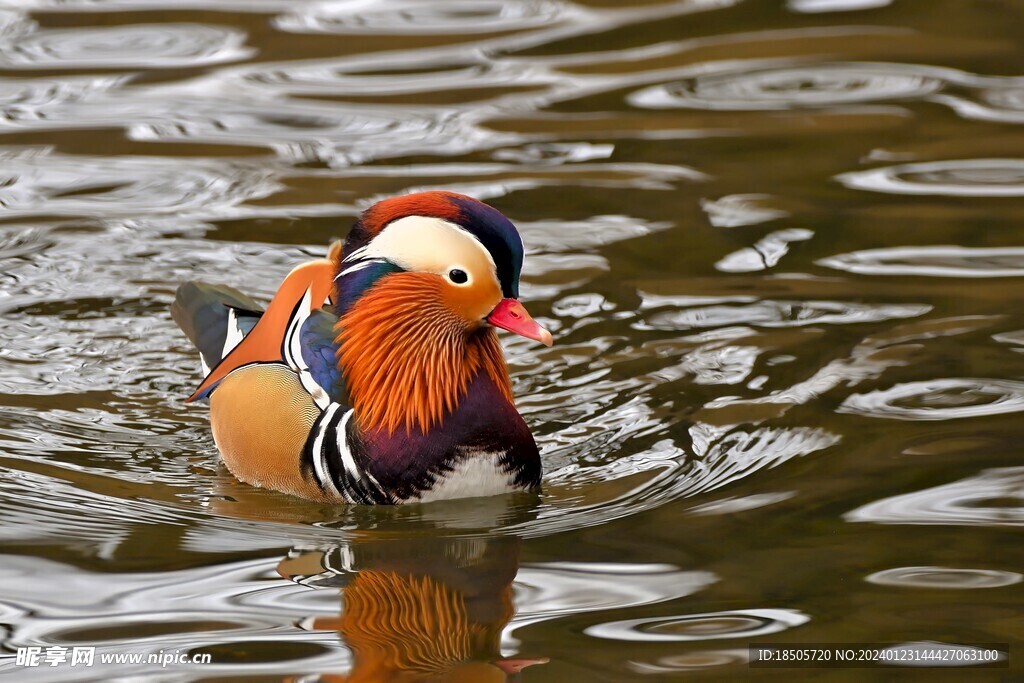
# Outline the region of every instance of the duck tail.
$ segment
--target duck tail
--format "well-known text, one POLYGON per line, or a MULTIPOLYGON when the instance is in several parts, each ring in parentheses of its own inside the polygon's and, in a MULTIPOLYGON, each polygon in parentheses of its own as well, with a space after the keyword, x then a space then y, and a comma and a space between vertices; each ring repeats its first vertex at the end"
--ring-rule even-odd
POLYGON ((231 287, 192 281, 184 283, 177 288, 175 300, 170 308, 172 318, 199 351, 205 375, 221 361, 254 327, 262 315, 262 307, 249 297, 231 287))

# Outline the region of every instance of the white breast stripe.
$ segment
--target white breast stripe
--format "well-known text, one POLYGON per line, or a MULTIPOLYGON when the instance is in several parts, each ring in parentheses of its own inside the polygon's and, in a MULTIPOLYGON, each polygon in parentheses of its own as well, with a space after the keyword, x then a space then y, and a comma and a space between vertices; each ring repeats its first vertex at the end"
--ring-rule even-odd
POLYGON ((358 483, 362 478, 362 473, 356 465, 347 441, 347 425, 354 411, 350 409, 343 417, 337 430, 337 444, 339 452, 341 453, 343 466, 353 481, 358 483))
POLYGON ((298 371, 301 367, 302 360, 301 353, 301 340, 298 334, 302 325, 308 317, 311 303, 311 287, 307 287, 302 299, 288 323, 282 349, 285 359, 294 370, 298 371))
POLYGON ((334 416, 340 405, 332 402, 326 410, 321 420, 319 429, 313 444, 312 457, 315 473, 322 487, 339 498, 345 500, 337 489, 330 474, 326 461, 326 455, 323 449, 323 445, 327 430, 334 416))
POLYGON ((365 470, 364 474, 369 481, 375 486, 377 490, 385 494, 388 499, 392 501, 394 500, 392 496, 384 490, 376 479, 369 470, 365 470))
POLYGON ((283 346, 283 351, 286 361, 293 370, 298 373, 300 381, 304 388, 312 397, 317 406, 324 410, 331 404, 330 398, 324 389, 316 381, 312 376, 302 356, 301 349, 301 338, 300 334, 302 325, 309 317, 311 306, 311 288, 307 288, 302 300, 292 318, 289 322, 283 346))

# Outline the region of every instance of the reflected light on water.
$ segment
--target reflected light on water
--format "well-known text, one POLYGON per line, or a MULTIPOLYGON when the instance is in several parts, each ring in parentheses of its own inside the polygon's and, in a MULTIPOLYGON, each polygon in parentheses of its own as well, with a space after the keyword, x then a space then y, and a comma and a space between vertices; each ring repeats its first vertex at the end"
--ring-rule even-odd
POLYGON ((630 102, 637 106, 653 108, 688 108, 726 110, 764 110, 806 107, 833 107, 851 104, 922 97, 940 90, 944 81, 931 75, 931 69, 912 65, 888 64, 837 64, 819 63, 806 66, 787 66, 746 69, 741 71, 708 74, 686 81, 644 89, 631 95, 630 102))
POLYGON ((905 195, 934 195, 976 197, 1011 197, 1024 196, 1024 159, 965 159, 959 160, 914 163, 848 173, 837 176, 837 180, 846 186, 855 189, 905 195))
POLYGON ((753 609, 749 610, 737 610, 654 619, 638 619, 607 623, 589 627, 584 633, 597 638, 644 642, 673 642, 696 641, 738 638, 750 638, 776 633, 808 623, 810 617, 795 610, 779 609, 753 609))
POLYGON ((923 588, 956 589, 996 588, 1015 584, 1024 580, 1024 576, 1015 572, 995 570, 969 569, 940 567, 901 567, 873 573, 864 579, 870 583, 889 586, 923 588))
POLYGON ((822 259, 818 264, 829 267, 858 274, 977 278, 1020 277, 1024 274, 1024 248, 1013 247, 997 248, 975 248, 955 246, 920 246, 916 247, 898 247, 860 251, 822 259))
POLYGON ((941 380, 902 384, 889 389, 850 395, 838 409, 839 412, 891 419, 912 420, 943 420, 1018 412, 1024 409, 1024 383, 991 379, 953 378, 941 380))
POLYGON ((849 521, 891 524, 1017 526, 1024 524, 1024 468, 1013 467, 987 470, 976 476, 932 488, 900 495, 870 503, 847 513, 844 517, 849 521))
POLYGON ((241 32, 219 27, 195 24, 153 24, 86 29, 44 30, 0 38, 0 68, 17 69, 81 69, 137 67, 164 68, 200 66, 241 60, 253 54, 253 50, 244 47, 246 35, 241 32))

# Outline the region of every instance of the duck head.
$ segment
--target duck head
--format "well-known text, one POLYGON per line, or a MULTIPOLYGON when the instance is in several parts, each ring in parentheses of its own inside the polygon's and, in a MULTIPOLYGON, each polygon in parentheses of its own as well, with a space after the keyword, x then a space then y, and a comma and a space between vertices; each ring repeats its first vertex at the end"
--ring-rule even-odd
POLYGON ((489 324, 551 346, 551 334, 535 322, 519 301, 519 280, 524 257, 523 243, 514 225, 496 209, 467 196, 449 192, 433 191, 392 198, 377 203, 363 214, 346 241, 336 277, 336 312, 343 317, 371 287, 386 279, 393 285, 400 281, 421 289, 424 314, 433 316, 432 321, 447 328, 461 327, 468 335, 489 324))

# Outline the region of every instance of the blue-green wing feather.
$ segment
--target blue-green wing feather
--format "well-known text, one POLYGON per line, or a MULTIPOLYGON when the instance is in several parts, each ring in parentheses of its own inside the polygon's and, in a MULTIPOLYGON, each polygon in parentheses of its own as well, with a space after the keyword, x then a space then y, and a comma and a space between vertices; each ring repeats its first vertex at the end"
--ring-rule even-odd
POLYGON ((337 361, 338 345, 335 341, 338 317, 324 309, 318 309, 312 313, 304 323, 300 331, 300 340, 302 357, 315 381, 325 390, 333 402, 348 405, 348 397, 343 377, 337 361))

